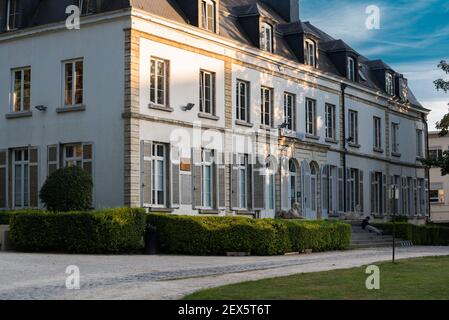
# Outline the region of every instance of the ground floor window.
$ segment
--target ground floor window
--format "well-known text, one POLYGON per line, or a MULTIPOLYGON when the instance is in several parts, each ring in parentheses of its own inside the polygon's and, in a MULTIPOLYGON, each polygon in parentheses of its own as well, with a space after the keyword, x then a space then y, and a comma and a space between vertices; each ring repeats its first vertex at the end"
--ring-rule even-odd
POLYGON ((364 202, 363 193, 363 171, 356 169, 350 168, 352 169, 347 169, 347 210, 350 212, 363 212, 364 207, 363 202, 364 202))
POLYGON ((298 202, 297 182, 298 180, 298 171, 295 163, 292 159, 289 162, 289 183, 288 196, 290 208, 294 208, 296 203, 298 202))
POLYGON ((201 191, 202 189, 202 202, 203 202, 202 206, 206 208, 212 208, 213 176, 213 157, 214 155, 212 150, 203 149, 202 154, 202 186, 201 191))
POLYGON ((23 150, 15 150, 13 156, 13 195, 13 202, 15 208, 24 208, 29 207, 29 159, 28 148, 23 150))
POLYGON ((445 202, 445 194, 444 187, 443 183, 432 183, 430 187, 430 202, 433 204, 444 204, 445 202))
POLYGON ((381 215, 385 213, 386 190, 386 176, 380 172, 373 172, 371 178, 371 203, 372 207, 371 209, 372 213, 376 214, 381 215))

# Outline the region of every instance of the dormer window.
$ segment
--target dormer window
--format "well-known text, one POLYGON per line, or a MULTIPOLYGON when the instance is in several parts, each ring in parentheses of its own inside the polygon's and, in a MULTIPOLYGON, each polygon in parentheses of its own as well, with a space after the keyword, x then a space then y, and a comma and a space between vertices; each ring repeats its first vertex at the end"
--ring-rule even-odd
POLYGON ((316 65, 316 44, 314 41, 310 40, 306 40, 305 43, 305 63, 310 66, 315 67, 316 65))
POLYGON ((394 86, 393 75, 389 72, 387 72, 385 76, 385 80, 386 90, 387 94, 392 95, 394 95, 394 86))
POLYGON ((260 37, 260 48, 265 51, 269 52, 273 52, 273 27, 269 24, 265 22, 263 22, 261 26, 260 37))
POLYGON ((202 28, 212 32, 216 32, 216 5, 215 1, 209 0, 202 0, 202 24, 201 26, 202 28))
POLYGON ((356 79, 356 69, 355 71, 356 66, 354 58, 350 57, 348 57, 347 62, 347 76, 348 80, 353 81, 357 80, 356 79))
POLYGON ((6 23, 6 27, 7 31, 16 29, 18 26, 18 18, 20 14, 18 4, 18 0, 7 0, 7 8, 6 23))

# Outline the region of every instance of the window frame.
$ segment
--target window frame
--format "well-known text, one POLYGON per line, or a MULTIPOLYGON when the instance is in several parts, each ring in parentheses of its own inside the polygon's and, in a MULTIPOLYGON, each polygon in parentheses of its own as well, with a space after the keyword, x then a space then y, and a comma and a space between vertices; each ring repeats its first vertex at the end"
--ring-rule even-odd
POLYGON ((203 114, 215 116, 216 112, 216 76, 215 72, 213 72, 201 69, 200 72, 200 104, 199 108, 201 113, 203 114), (209 113, 206 109, 206 103, 207 101, 205 93, 206 93, 206 78, 208 75, 210 78, 210 89, 209 87, 210 100, 209 113))
POLYGON ((237 161, 236 165, 236 169, 238 173, 237 202, 238 203, 237 207, 242 210, 246 210, 248 207, 248 172, 249 168, 248 155, 246 154, 237 154, 236 157, 237 161), (242 177, 244 182, 244 188, 242 188, 242 177))
POLYGON ((358 112, 359 111, 351 110, 352 109, 348 110, 348 131, 349 135, 348 138, 351 139, 352 137, 352 141, 350 141, 350 144, 354 145, 358 145, 359 141, 358 126, 358 112))
POLYGON ((25 148, 12 149, 12 207, 15 209, 21 209, 30 208, 30 171, 29 173, 30 165, 30 156, 29 149, 25 148), (16 166, 20 166, 21 174, 20 184, 21 186, 20 194, 21 198, 21 204, 16 206, 16 166), (21 160, 16 160, 16 152, 20 152, 21 156, 21 160))
POLYGON ((391 123, 392 137, 392 153, 395 154, 399 154, 400 150, 400 146, 398 142, 399 129, 400 127, 398 123, 393 122, 391 123))
POLYGON ((273 126, 273 101, 274 91, 273 89, 268 87, 262 86, 261 89, 261 124, 262 126, 271 127, 273 126), (269 100, 266 99, 266 93, 269 93, 269 100), (266 122, 268 116, 268 121, 269 123, 266 122))
POLYGON ((85 87, 84 82, 85 78, 84 63, 84 58, 79 58, 77 59, 66 60, 62 62, 62 84, 63 82, 62 91, 62 96, 63 104, 64 108, 69 108, 76 107, 84 105, 85 92, 84 89, 85 87), (75 103, 76 101, 77 88, 78 82, 77 83, 78 74, 76 70, 77 63, 81 63, 82 68, 81 83, 81 103, 75 103), (67 103, 66 91, 67 87, 67 72, 66 65, 71 65, 72 70, 71 89, 70 87, 71 93, 71 103, 67 103))
POLYGON ((382 148, 382 120, 380 117, 374 116, 373 119, 373 145, 375 150, 381 150, 382 148))
POLYGON ((296 131, 296 95, 288 92, 284 92, 284 122, 286 125, 286 129, 293 131, 296 131))
POLYGON ((236 120, 245 122, 246 123, 250 123, 250 107, 249 109, 250 103, 250 82, 238 79, 237 78, 236 85, 236 120), (241 86, 242 84, 244 87, 244 95, 242 95, 241 86), (245 117, 242 117, 243 110, 245 113, 245 117), (242 104, 242 100, 243 100, 245 104, 244 106, 240 105, 242 104))
POLYGON ((387 71, 385 74, 385 89, 387 94, 393 97, 395 88, 394 87, 394 75, 390 72, 387 71))
POLYGON ((317 49, 316 51, 317 46, 316 42, 313 40, 309 39, 305 39, 305 64, 310 66, 312 67, 316 67, 317 57, 317 49))
POLYGON ((347 79, 351 81, 356 81, 356 62, 354 58, 350 56, 348 56, 347 59, 347 79))
POLYGON ((325 117, 326 135, 326 139, 333 140, 331 141, 335 141, 337 140, 336 131, 336 106, 332 104, 326 102, 325 107, 325 117), (330 120, 329 118, 330 115, 330 120))
POLYGON ((208 31, 215 33, 217 32, 217 5, 216 1, 210 0, 201 0, 201 28, 208 31), (212 16, 209 16, 209 14, 208 9, 211 8, 212 12, 212 16), (209 25, 212 24, 212 26, 209 25))
POLYGON ((201 153, 201 200, 202 208, 208 210, 212 210, 214 203, 213 197, 215 180, 214 177, 214 150, 210 149, 202 148, 201 153), (210 169, 209 181, 209 185, 210 189, 206 192, 205 184, 206 178, 205 180, 205 176, 206 169, 210 169), (209 161, 207 161, 207 153, 209 153, 209 161), (210 199, 206 199, 207 194, 210 199), (206 203, 206 200, 207 200, 211 203, 206 203))
POLYGON ((424 156, 424 140, 423 142, 424 137, 423 130, 421 129, 416 129, 416 148, 417 158, 423 158, 424 156))
POLYGON ((267 52, 273 53, 274 49, 274 30, 273 25, 265 21, 261 21, 260 38, 260 49, 267 52))
POLYGON ((166 144, 156 142, 152 142, 151 145, 151 196, 152 203, 151 206, 155 208, 163 208, 167 207, 168 199, 167 176, 167 168, 168 148, 166 144), (159 194, 157 193, 161 191, 156 189, 159 184, 159 177, 162 176, 162 203, 160 203, 159 194), (162 161, 162 173, 156 172, 159 167, 156 165, 162 161), (158 149, 160 146, 162 149, 162 157, 158 153, 158 149))
POLYGON ((10 112, 14 113, 29 112, 31 109, 31 67, 22 67, 18 68, 11 69, 11 85, 10 112), (16 76, 15 78, 17 72, 20 72, 20 105, 18 110, 16 110, 16 76), (26 86, 25 79, 25 72, 29 72, 29 95, 27 98, 25 95, 26 86), (25 105, 25 101, 26 97, 28 101, 28 106, 25 105))
POLYGON ((17 17, 20 16, 20 11, 18 11, 18 0, 7 0, 6 7, 6 31, 13 31, 18 29, 17 22, 17 17), (12 2, 14 5, 14 11, 10 11, 12 10, 12 5, 11 7, 12 2), (13 24, 11 27, 11 19, 13 16, 13 24))
POLYGON ((313 99, 307 98, 306 99, 305 117, 306 127, 306 134, 310 136, 316 137, 317 135, 317 101, 313 99), (309 108, 312 108, 312 112, 310 112, 309 108), (312 115, 312 119, 310 119, 310 115, 312 115))
POLYGON ((167 60, 156 57, 150 57, 150 104, 155 106, 168 108, 169 106, 169 61, 167 60), (158 78, 159 78, 158 72, 160 62, 163 66, 163 78, 162 82, 163 86, 162 93, 160 93, 159 84, 158 78), (159 97, 159 93, 162 97, 163 103, 158 103, 159 97), (154 99, 152 101, 152 94, 154 95, 154 99), (154 64, 154 74, 153 71, 153 62, 154 64), (154 81, 154 87, 153 83, 154 81))

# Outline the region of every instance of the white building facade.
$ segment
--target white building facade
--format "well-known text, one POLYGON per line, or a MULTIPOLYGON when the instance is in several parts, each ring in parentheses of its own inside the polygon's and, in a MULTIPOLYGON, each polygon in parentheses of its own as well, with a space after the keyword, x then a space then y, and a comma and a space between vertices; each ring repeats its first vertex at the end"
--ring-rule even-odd
POLYGON ((94 176, 94 208, 121 206, 144 207, 151 211, 185 214, 241 215, 259 217, 273 217, 297 205, 305 218, 313 219, 362 217, 369 215, 384 219, 395 212, 421 222, 428 216, 428 173, 420 161, 427 153, 427 110, 416 101, 404 78, 381 61, 369 61, 340 40, 336 40, 312 25, 300 21, 296 1, 217 0, 165 1, 110 1, 94 1, 82 10, 80 29, 67 30, 65 6, 80 1, 57 1, 45 7, 38 1, 8 1, 1 7, 3 30, 0 34, 0 205, 3 210, 42 207, 38 194, 48 175, 59 167, 80 165, 94 176), (25 21, 29 10, 24 3, 38 10, 31 21, 25 21), (15 23, 13 7, 20 11, 21 21, 15 23))

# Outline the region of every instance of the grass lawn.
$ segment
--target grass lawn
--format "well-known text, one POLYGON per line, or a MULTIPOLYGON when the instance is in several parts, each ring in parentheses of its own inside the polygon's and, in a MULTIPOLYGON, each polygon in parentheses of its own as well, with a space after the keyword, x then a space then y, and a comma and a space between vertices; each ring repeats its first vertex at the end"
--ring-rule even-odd
POLYGON ((374 300, 378 299, 393 300, 449 300, 449 257, 431 257, 418 259, 400 260, 395 266, 390 262, 375 263, 380 269, 380 290, 366 290, 365 282, 369 275, 365 274, 366 267, 315 273, 301 274, 292 276, 241 283, 202 291, 189 295, 184 299, 191 300, 242 300, 246 299, 255 300, 338 300, 342 299, 357 300, 374 300))

